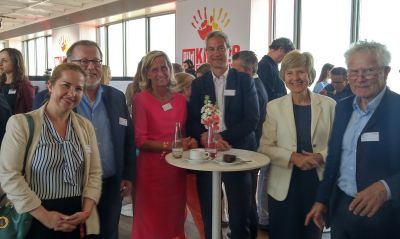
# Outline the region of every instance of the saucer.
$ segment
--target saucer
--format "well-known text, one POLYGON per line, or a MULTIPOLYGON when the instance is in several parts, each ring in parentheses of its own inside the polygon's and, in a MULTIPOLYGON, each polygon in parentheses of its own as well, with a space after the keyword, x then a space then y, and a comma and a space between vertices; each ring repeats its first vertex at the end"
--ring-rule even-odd
POLYGON ((218 158, 214 160, 217 163, 221 165, 234 165, 241 164, 246 162, 248 161, 241 160, 243 159, 237 157, 235 161, 229 163, 229 162, 222 161, 224 160, 222 158, 218 158))
POLYGON ((198 164, 207 162, 209 160, 203 159, 186 159, 184 160, 190 162, 188 163, 193 163, 198 164))

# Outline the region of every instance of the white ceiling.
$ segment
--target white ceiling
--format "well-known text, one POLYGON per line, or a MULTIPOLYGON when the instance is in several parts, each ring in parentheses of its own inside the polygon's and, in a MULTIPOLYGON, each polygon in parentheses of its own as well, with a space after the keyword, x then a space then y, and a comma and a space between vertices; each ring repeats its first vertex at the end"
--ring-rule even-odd
POLYGON ((0 0, 0 19, 1 23, 0 32, 5 32, 35 23, 70 14, 76 12, 102 5, 117 1, 119 0, 0 0))

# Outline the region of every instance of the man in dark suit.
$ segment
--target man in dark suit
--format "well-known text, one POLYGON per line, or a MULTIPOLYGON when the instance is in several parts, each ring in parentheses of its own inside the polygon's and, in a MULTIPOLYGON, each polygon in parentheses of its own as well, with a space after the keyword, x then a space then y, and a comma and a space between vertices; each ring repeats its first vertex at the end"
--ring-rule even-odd
MULTIPOLYGON (((220 130, 216 136, 217 140, 217 149, 221 151, 226 150, 230 147, 251 150, 256 150, 255 130, 259 120, 258 99, 253 79, 248 75, 229 68, 227 62, 229 51, 229 44, 228 37, 222 32, 216 31, 209 34, 206 39, 206 50, 207 60, 211 67, 211 71, 206 73, 201 77, 193 81, 192 86, 192 93, 188 107, 188 131, 194 137, 199 140, 202 145, 206 145, 206 131, 204 127, 201 123, 201 109, 204 103, 205 96, 209 96, 211 101, 217 105, 221 111, 220 130)), ((229 221, 232 239, 243 239, 249 237, 248 224, 248 218, 251 206, 251 189, 252 185, 251 174, 248 170, 241 172, 223 173, 222 177, 225 187, 229 204, 229 221)), ((212 208, 211 193, 212 178, 209 172, 199 172, 197 179, 199 193, 202 213, 205 229, 206 239, 211 238, 212 221, 211 214, 212 208)))
POLYGON ((390 55, 385 46, 379 43, 362 41, 357 43, 345 53, 346 60, 348 67, 348 79, 351 89, 355 96, 343 100, 337 104, 334 124, 330 141, 324 176, 317 193, 316 202, 306 218, 305 224, 309 224, 311 220, 322 229, 325 223, 325 217, 329 208, 328 218, 332 227, 332 238, 338 239, 351 238, 369 239, 376 238, 400 238, 400 144, 400 96, 386 87, 387 77, 390 71, 390 55))
POLYGON ((99 238, 110 239, 118 239, 118 227, 123 197, 129 195, 134 177, 136 158, 134 140, 134 133, 130 116, 125 101, 124 93, 110 86, 101 85, 100 81, 102 73, 102 53, 97 43, 86 40, 81 40, 73 44, 67 52, 67 62, 78 64, 87 74, 85 85, 85 93, 76 111, 91 121, 95 128, 101 158, 103 173, 103 177, 102 194, 98 206, 100 221, 100 234, 99 238))
MULTIPOLYGON (((262 134, 262 126, 266 116, 266 109, 268 100, 268 96, 263 84, 256 73, 257 73, 258 64, 258 60, 254 52, 250 51, 240 51, 232 57, 232 67, 237 70, 248 74, 253 77, 257 93, 258 99, 258 103, 260 115, 260 119, 257 125, 255 132, 257 147, 258 149, 260 138, 262 134)), ((256 195, 257 191, 257 181, 259 169, 254 169, 256 170, 252 170, 252 202, 250 215, 249 219, 250 225, 249 224, 251 238, 257 238, 257 236, 259 217, 257 211, 256 195)))
POLYGON ((287 94, 286 88, 284 82, 280 79, 278 65, 282 60, 287 53, 295 49, 292 41, 286 38, 278 38, 273 41, 269 47, 268 54, 264 56, 261 60, 258 65, 258 69, 257 73, 259 77, 263 83, 266 90, 268 94, 269 101, 271 101, 287 94))

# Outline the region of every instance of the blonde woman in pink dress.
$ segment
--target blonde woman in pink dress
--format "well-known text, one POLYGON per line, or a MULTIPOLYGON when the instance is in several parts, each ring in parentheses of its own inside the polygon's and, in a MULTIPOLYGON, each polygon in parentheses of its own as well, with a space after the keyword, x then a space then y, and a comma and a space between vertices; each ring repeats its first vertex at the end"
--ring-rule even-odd
MULTIPOLYGON (((168 239, 177 238, 185 238, 184 231, 186 196, 186 171, 168 164, 165 159, 165 155, 170 152, 174 135, 175 123, 179 121, 184 132, 186 120, 186 100, 184 96, 177 93, 173 93, 170 89, 172 74, 172 67, 167 55, 161 51, 151 51, 143 60, 143 65, 141 70, 142 76, 146 81, 146 89, 135 96, 133 110, 135 133, 135 142, 140 151, 137 163, 137 175, 135 189, 135 202, 132 237, 133 239, 156 238, 168 239)), ((193 139, 186 138, 182 141, 184 150, 197 146, 193 139)))

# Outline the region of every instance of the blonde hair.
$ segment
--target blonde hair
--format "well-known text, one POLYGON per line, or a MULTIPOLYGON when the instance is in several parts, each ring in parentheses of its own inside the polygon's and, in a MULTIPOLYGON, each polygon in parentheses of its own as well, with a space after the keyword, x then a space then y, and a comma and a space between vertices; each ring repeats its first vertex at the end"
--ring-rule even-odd
POLYGON ((310 52, 305 52, 301 53, 301 52, 297 50, 294 50, 286 54, 281 63, 281 65, 280 76, 282 80, 285 80, 285 74, 287 70, 297 67, 305 67, 309 77, 309 85, 311 85, 315 79, 316 75, 316 73, 314 67, 314 61, 313 57, 310 52))
POLYGON ((109 78, 111 77, 111 73, 110 68, 108 65, 102 65, 102 74, 100 82, 100 84, 108 85, 110 81, 109 78))
POLYGON ((154 63, 155 59, 159 57, 163 57, 166 61, 170 77, 169 82, 169 87, 174 80, 173 70, 172 65, 166 53, 162 51, 150 51, 143 59, 141 73, 142 79, 146 81, 146 89, 151 89, 151 83, 150 79, 147 78, 147 74, 153 63, 154 63))
POLYGON ((173 90, 178 93, 182 93, 185 87, 191 86, 192 81, 196 78, 191 74, 184 72, 179 72, 181 73, 176 73, 175 76, 176 84, 173 90))
POLYGON ((53 85, 55 84, 55 82, 61 78, 63 72, 69 70, 74 71, 80 73, 86 78, 87 75, 86 72, 81 69, 81 67, 75 64, 71 63, 63 63, 57 66, 56 66, 52 73, 52 74, 48 81, 53 85))

